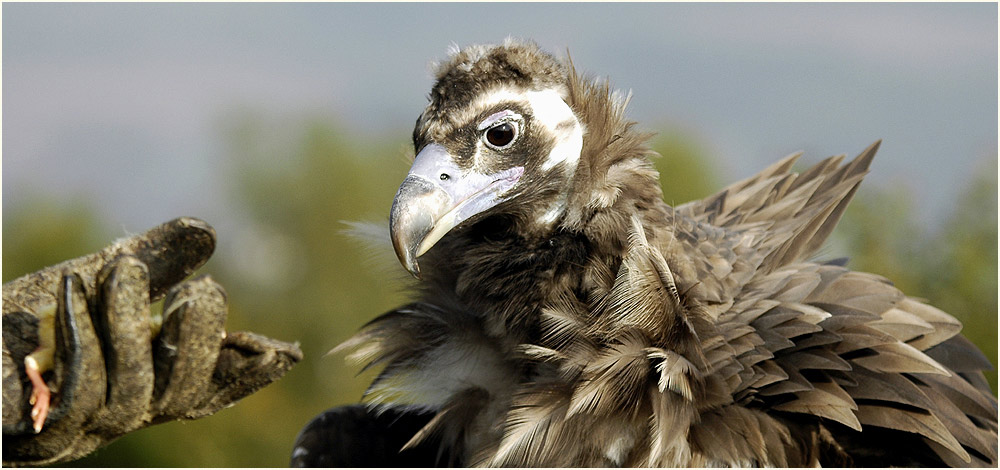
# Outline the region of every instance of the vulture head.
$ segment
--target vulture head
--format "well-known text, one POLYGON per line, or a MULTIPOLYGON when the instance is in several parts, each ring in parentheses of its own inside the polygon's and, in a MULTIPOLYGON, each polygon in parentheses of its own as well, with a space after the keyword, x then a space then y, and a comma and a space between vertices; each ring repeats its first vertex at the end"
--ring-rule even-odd
POLYGON ((409 173, 396 194, 390 217, 391 236, 396 253, 404 267, 416 276, 420 271, 418 259, 452 230, 492 216, 504 217, 515 225, 518 233, 531 237, 543 238, 552 233, 565 217, 585 142, 586 126, 572 100, 567 67, 532 45, 509 41, 500 47, 474 46, 458 51, 446 62, 440 65, 436 83, 430 93, 430 102, 418 119, 413 134, 416 156, 409 173))

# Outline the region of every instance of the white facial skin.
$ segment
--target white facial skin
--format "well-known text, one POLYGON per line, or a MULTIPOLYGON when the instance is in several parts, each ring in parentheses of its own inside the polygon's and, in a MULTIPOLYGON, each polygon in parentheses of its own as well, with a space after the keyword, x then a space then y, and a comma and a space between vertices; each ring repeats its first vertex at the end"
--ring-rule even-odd
MULTIPOLYGON (((579 160, 583 142, 583 127, 569 106, 564 100, 560 91, 556 89, 548 89, 537 91, 515 91, 508 88, 501 88, 483 95, 466 108, 466 114, 472 115, 482 109, 504 102, 521 102, 526 104, 534 116, 533 124, 542 126, 556 137, 556 144, 542 165, 541 169, 547 171, 564 162, 568 170, 573 171, 579 160)), ((477 127, 481 130, 489 127, 504 113, 517 114, 510 111, 503 111, 487 118, 477 127)))
MULTIPOLYGON (((583 144, 583 127, 567 103, 558 89, 548 89, 537 91, 517 91, 506 88, 502 88, 485 94, 475 101, 467 108, 469 113, 503 102, 520 102, 526 104, 534 117, 533 124, 541 126, 554 136, 556 143, 540 167, 542 171, 550 171, 560 165, 567 178, 571 178, 579 161, 583 144)), ((551 227, 565 211, 565 194, 539 216, 536 222, 543 227, 551 227)), ((493 114, 485 119, 477 128, 482 131, 508 119, 516 121, 520 119, 520 115, 509 110, 493 114)), ((474 161, 479 164, 484 143, 480 141, 474 161)))

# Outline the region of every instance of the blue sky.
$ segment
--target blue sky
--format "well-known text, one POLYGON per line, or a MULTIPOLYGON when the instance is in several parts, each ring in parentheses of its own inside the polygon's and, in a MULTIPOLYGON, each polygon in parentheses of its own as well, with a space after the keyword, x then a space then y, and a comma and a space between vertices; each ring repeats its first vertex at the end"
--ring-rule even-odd
POLYGON ((4 3, 3 8, 3 208, 9 210, 40 191, 68 204, 80 198, 94 199, 105 222, 133 233, 182 214, 203 217, 224 233, 239 233, 238 203, 221 193, 227 178, 221 122, 247 111, 293 122, 304 116, 327 116, 364 140, 397 136, 404 143, 432 83, 428 63, 444 56, 449 45, 499 41, 508 35, 530 39, 560 56, 569 49, 577 68, 634 93, 629 115, 647 129, 678 128, 700 140, 727 181, 742 178, 791 151, 805 150, 808 163, 833 154, 855 154, 880 137, 885 141, 863 189, 900 184, 908 188, 925 224, 932 226, 946 214, 964 185, 997 150, 997 4, 961 4, 650 4, 561 3, 243 4, 52 4, 4 3))

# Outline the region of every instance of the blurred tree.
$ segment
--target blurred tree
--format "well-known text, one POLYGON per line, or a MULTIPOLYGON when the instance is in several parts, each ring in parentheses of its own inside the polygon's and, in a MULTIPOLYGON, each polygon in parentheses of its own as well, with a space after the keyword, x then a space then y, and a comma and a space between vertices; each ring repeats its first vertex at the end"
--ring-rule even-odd
MULTIPOLYGON (((230 286, 241 295, 233 300, 247 309, 247 318, 258 324, 274 321, 274 334, 300 339, 308 359, 300 368, 309 369, 298 386, 315 389, 322 383, 327 390, 314 399, 314 414, 336 403, 357 402, 366 387, 365 381, 339 378, 353 376, 357 370, 343 362, 343 357, 327 358, 323 355, 376 315, 402 303, 399 280, 407 279, 404 271, 395 267, 395 258, 387 238, 362 240, 349 236, 350 222, 371 221, 385 227, 395 189, 409 167, 403 139, 387 145, 372 142, 364 148, 346 140, 333 124, 312 119, 298 125, 293 146, 279 150, 268 144, 253 142, 270 123, 246 118, 231 132, 234 173, 238 175, 233 189, 245 208, 251 234, 241 234, 237 244, 256 255, 264 269, 239 269, 248 263, 233 259, 222 268, 231 277, 230 286), (391 257, 393 263, 386 266, 373 265, 373 249, 391 257)), ((303 426, 311 414, 299 423, 303 426)))
POLYGON ((94 209, 86 203, 84 198, 76 198, 69 204, 51 199, 42 194, 26 196, 27 203, 3 213, 3 254, 2 275, 5 282, 47 266, 88 253, 101 248, 110 241, 109 233, 96 218, 94 209))
MULTIPOLYGON (((964 334, 981 348, 997 367, 998 297, 998 251, 997 159, 992 157, 982 160, 969 186, 958 203, 959 210, 953 213, 935 239, 935 248, 942 248, 942 254, 934 271, 925 271, 924 288, 928 298, 963 321, 965 325, 964 334)), ((987 373, 995 394, 997 391, 997 370, 987 373)))
POLYGON ((653 138, 652 147, 660 156, 652 160, 661 177, 661 185, 665 201, 671 205, 678 205, 688 201, 707 196, 719 188, 717 179, 713 171, 710 158, 698 141, 689 135, 674 129, 669 129, 658 134, 653 138))

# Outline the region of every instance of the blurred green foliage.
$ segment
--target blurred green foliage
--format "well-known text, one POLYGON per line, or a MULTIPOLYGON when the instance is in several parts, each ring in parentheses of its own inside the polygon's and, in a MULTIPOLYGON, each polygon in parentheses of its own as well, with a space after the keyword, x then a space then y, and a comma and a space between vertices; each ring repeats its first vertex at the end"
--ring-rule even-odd
POLYGON ((652 147, 660 155, 652 160, 659 173, 664 199, 669 205, 676 205, 712 194, 719 189, 721 184, 712 167, 705 151, 696 140, 676 130, 667 130, 657 134, 652 140, 652 147))
POLYGON ((69 202, 52 200, 42 193, 28 196, 29 203, 9 210, 4 206, 2 247, 3 253, 2 274, 4 282, 24 274, 101 248, 110 241, 108 232, 93 215, 94 209, 79 197, 69 202))
MULTIPOLYGON (((362 141, 339 130, 337 124, 313 117, 289 124, 246 113, 225 130, 231 174, 225 181, 241 208, 246 229, 237 234, 219 233, 219 252, 205 268, 230 294, 229 330, 250 330, 280 339, 299 341, 306 356, 285 378, 212 417, 190 422, 170 423, 135 432, 71 465, 128 467, 139 466, 257 467, 287 466, 296 434, 314 415, 332 406, 358 402, 373 373, 357 375, 358 367, 347 363, 342 355, 325 354, 375 316, 405 302, 406 274, 397 265, 384 234, 392 198, 408 167, 409 145, 403 130, 394 139, 362 141), (373 220, 377 234, 361 240, 347 236, 348 221, 373 220), (275 134, 274 128, 292 129, 275 134)), ((853 268, 884 274, 909 293, 921 295, 966 323, 966 332, 995 363, 997 339, 997 215, 995 167, 969 188, 964 199, 937 233, 924 233, 915 225, 905 194, 863 188, 837 233, 847 250, 853 268)), ((95 250, 119 236, 112 222, 103 227, 85 205, 66 206, 39 196, 38 202, 3 214, 3 280, 95 250)), ((663 157, 653 160, 663 176, 665 200, 678 203, 710 194, 724 183, 714 175, 705 152, 696 141, 674 131, 655 138, 654 147, 663 157)), ((163 214, 164 221, 180 214, 163 214)), ((996 373, 989 375, 995 389, 996 373)))

